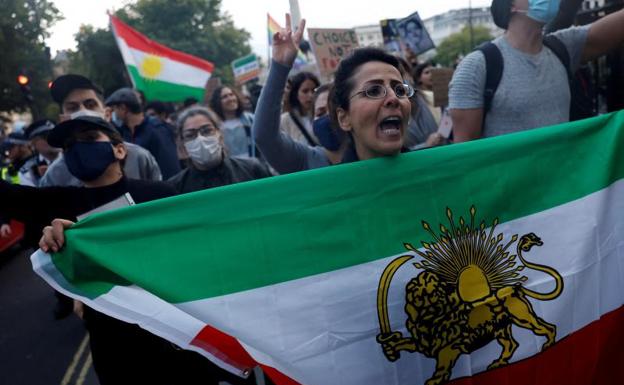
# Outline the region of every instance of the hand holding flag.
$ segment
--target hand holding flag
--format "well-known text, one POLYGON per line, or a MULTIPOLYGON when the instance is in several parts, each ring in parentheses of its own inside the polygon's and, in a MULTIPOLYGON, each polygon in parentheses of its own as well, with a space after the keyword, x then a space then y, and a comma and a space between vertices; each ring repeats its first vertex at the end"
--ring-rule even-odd
POLYGON ((297 56, 299 51, 299 44, 301 41, 305 27, 305 19, 301 20, 296 31, 292 32, 292 27, 291 16, 287 12, 286 17, 286 28, 282 28, 273 35, 272 46, 272 57, 276 62, 286 66, 291 67, 297 56))

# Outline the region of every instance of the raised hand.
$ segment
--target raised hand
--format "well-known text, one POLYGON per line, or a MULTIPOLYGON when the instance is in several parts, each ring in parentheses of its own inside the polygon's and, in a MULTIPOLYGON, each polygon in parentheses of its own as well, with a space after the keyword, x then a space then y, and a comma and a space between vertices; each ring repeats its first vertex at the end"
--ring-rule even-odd
POLYGON ((301 20, 296 32, 292 32, 292 27, 291 16, 287 12, 286 17, 286 27, 277 32, 273 35, 272 50, 272 59, 278 63, 290 67, 293 63, 298 53, 299 47, 299 43, 301 42, 305 26, 305 19, 301 20))

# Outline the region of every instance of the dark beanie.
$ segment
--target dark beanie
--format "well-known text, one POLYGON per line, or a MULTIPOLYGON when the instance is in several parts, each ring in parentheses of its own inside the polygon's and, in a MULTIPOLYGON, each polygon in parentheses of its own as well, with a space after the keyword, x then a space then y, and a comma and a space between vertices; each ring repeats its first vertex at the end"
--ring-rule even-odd
POLYGON ((491 12, 493 19, 494 23, 499 27, 506 30, 508 27, 511 16, 511 9, 513 0, 493 0, 491 6, 491 12))

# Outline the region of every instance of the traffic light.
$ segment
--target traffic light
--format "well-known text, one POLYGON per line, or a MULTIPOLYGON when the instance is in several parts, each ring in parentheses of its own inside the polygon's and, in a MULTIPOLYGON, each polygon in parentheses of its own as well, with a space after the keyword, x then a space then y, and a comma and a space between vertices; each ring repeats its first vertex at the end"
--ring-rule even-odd
POLYGON ((17 77, 17 82, 20 87, 20 88, 25 99, 31 104, 34 100, 31 90, 30 85, 30 79, 25 73, 21 72, 17 77))

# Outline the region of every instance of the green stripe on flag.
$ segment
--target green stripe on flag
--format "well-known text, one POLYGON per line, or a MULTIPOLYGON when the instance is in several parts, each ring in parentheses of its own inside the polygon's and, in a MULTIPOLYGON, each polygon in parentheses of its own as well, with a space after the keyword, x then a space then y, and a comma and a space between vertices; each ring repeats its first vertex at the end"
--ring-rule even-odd
POLYGON ((253 54, 237 59, 232 62, 232 66, 235 68, 241 67, 247 64, 255 62, 257 60, 255 54, 253 54))
POLYGON ((468 218, 471 204, 477 207, 477 220, 491 223, 496 217, 505 222, 532 214, 578 199, 605 188, 624 176, 624 111, 587 120, 493 138, 410 153, 398 157, 378 159, 298 173, 194 193, 97 215, 78 224, 67 232, 67 247, 53 258, 59 269, 73 278, 73 282, 84 290, 82 271, 88 274, 90 264, 101 264, 115 274, 171 302, 184 302, 247 290, 357 265, 404 252, 403 242, 420 245, 420 241, 430 241, 432 237, 423 230, 421 220, 427 220, 436 230, 439 223, 448 223, 444 213, 448 205, 457 217, 468 218))
POLYGON ((204 88, 199 88, 178 84, 145 78, 141 76, 137 68, 129 65, 127 67, 132 78, 136 88, 144 93, 147 100, 158 100, 168 102, 177 102, 184 101, 186 98, 193 97, 201 101, 204 97, 204 88))

